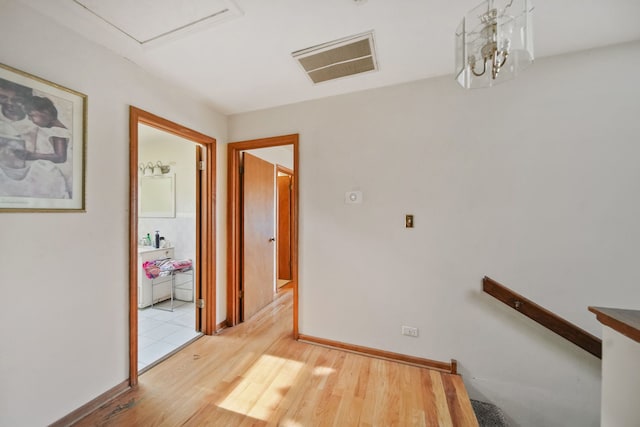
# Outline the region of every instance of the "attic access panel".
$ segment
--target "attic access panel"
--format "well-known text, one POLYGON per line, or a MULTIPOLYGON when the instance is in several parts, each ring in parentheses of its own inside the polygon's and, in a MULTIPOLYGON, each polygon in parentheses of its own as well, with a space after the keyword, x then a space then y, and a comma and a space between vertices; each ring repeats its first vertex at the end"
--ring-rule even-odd
POLYGON ((322 82, 348 76, 377 70, 377 64, 374 47, 373 32, 363 33, 293 52, 292 56, 296 58, 311 80, 316 84, 322 82))
POLYGON ((232 0, 108 0, 72 0, 103 21, 141 45, 146 45, 171 38, 227 20, 242 15, 241 11, 232 0))

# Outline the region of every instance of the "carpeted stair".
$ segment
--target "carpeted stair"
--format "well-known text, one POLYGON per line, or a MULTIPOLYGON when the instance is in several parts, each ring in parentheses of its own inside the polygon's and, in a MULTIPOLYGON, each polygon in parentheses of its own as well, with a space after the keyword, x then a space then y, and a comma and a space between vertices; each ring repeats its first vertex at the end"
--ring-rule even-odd
POLYGON ((509 427, 502 411, 497 406, 490 403, 480 401, 471 399, 471 403, 480 427, 509 427))

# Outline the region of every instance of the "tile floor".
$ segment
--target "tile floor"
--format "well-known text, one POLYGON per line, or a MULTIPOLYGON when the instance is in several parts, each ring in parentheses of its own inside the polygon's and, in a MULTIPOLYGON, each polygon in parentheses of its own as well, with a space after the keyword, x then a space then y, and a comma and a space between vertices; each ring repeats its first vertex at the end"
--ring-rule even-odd
MULTIPOLYGON (((195 331, 195 307, 193 302, 174 301, 174 312, 161 310, 150 307, 138 310, 138 372, 154 364, 165 356, 194 338, 198 337, 200 333, 195 331)), ((163 307, 170 303, 166 301, 157 305, 163 307)))

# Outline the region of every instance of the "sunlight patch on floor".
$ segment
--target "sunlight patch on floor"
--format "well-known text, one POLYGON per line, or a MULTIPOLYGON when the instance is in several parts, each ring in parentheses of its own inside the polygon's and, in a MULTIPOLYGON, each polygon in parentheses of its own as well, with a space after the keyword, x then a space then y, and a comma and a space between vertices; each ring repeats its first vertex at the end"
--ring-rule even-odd
POLYGON ((314 368, 313 372, 313 376, 328 376, 336 372, 336 370, 332 368, 328 367, 319 366, 314 368))
POLYGON ((279 425, 283 427, 304 427, 303 425, 293 420, 285 419, 279 425))
MULTIPOLYGON (((293 385, 300 370, 304 367, 304 363, 268 355, 262 355, 254 365, 243 375, 239 383, 233 390, 218 406, 224 409, 245 415, 258 420, 268 421, 272 413, 279 405, 287 390, 293 385)), ((295 423, 290 426, 295 427, 295 423)))

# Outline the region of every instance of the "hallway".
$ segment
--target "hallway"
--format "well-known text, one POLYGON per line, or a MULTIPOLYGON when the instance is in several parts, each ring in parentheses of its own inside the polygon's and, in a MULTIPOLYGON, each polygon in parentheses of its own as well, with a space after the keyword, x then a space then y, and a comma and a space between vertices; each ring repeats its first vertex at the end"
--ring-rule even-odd
POLYGON ((299 342, 292 341, 292 291, 287 287, 279 291, 274 301, 247 322, 225 330, 216 336, 204 336, 139 377, 139 388, 125 393, 74 425, 80 426, 111 425, 196 426, 205 425, 220 426, 265 425, 299 427, 322 425, 352 426, 359 425, 454 426, 477 426, 462 379, 458 376, 299 342))

